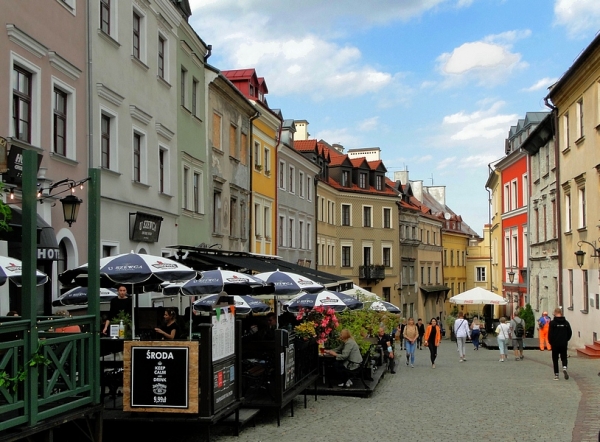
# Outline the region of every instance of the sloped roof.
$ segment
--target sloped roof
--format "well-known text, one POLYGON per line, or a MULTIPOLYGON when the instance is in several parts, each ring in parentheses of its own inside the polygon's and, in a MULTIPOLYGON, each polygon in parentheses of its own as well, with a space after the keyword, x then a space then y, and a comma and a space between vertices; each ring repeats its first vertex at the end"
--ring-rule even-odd
POLYGON ((369 168, 369 164, 368 163, 364 157, 360 157, 358 158, 350 159, 351 163, 352 163, 353 167, 362 168, 364 167, 369 168))
POLYGON ((221 70, 221 73, 229 79, 233 81, 236 80, 249 79, 255 76, 258 83, 258 79, 256 76, 256 72, 254 68, 250 68, 248 69, 226 70, 221 70))

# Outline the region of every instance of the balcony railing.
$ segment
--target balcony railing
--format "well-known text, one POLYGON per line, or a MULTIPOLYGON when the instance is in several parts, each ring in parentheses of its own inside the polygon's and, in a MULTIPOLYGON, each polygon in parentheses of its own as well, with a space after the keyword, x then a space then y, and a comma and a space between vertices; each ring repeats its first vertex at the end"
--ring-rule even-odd
POLYGON ((359 267, 359 278, 366 280, 380 280, 385 279, 385 266, 381 265, 366 265, 359 267))

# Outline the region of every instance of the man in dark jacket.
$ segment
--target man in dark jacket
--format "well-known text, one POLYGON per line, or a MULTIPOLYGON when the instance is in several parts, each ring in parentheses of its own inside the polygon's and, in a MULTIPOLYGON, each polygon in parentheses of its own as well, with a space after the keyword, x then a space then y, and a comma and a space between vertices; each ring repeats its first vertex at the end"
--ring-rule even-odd
POLYGON ((569 379, 569 375, 567 369, 567 351, 568 343, 572 336, 571 324, 563 317, 561 308, 556 308, 554 311, 554 319, 550 321, 548 336, 548 340, 552 348, 552 354, 553 366, 555 375, 554 380, 559 380, 558 360, 559 355, 563 366, 563 374, 565 379, 569 379))

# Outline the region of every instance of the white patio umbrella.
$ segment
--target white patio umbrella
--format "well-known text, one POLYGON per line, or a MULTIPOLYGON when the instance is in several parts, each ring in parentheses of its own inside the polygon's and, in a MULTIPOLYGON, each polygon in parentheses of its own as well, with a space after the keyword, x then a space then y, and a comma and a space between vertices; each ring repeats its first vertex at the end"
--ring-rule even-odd
POLYGON ((494 305, 506 305, 508 300, 488 290, 479 287, 475 287, 460 294, 450 298, 449 302, 454 304, 473 305, 493 304, 494 305))
POLYGON ((370 306, 369 307, 370 310, 381 311, 386 311, 392 313, 398 314, 401 313, 401 309, 390 302, 384 301, 379 300, 379 301, 372 302, 370 306))
POLYGON ((372 301, 381 300, 381 297, 374 293, 366 290, 354 284, 352 288, 341 292, 342 293, 352 296, 362 301, 372 301))
MULTIPOLYGON (((6 284, 7 279, 19 287, 22 287, 22 263, 20 260, 10 257, 0 256, 0 285, 6 284)), ((36 269, 36 285, 44 285, 48 280, 48 276, 36 269)))

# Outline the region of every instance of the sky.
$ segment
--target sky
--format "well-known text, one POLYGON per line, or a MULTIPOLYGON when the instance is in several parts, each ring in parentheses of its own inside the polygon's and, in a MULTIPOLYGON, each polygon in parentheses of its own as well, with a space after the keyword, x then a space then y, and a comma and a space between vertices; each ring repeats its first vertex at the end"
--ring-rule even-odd
POLYGON ((600 30, 600 6, 596 0, 284 0, 189 0, 193 11, 190 23, 201 38, 214 49, 208 63, 221 70, 255 68, 259 77, 264 77, 269 92, 266 96, 270 108, 281 109, 284 119, 308 120, 310 137, 344 145, 344 150, 378 146, 390 179, 395 171, 408 170, 411 180, 422 180, 424 185, 446 186, 446 204, 480 235, 489 218, 488 192, 485 188, 490 164, 504 156, 504 142, 510 130, 528 112, 549 111, 544 102, 549 87, 563 75, 600 30))

